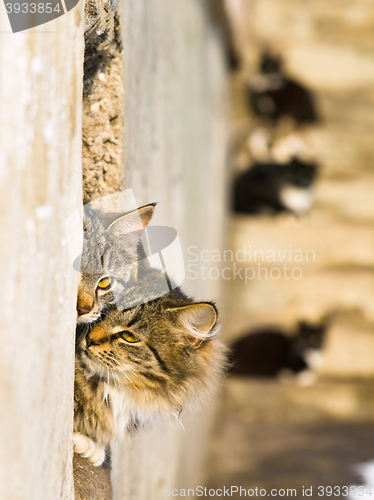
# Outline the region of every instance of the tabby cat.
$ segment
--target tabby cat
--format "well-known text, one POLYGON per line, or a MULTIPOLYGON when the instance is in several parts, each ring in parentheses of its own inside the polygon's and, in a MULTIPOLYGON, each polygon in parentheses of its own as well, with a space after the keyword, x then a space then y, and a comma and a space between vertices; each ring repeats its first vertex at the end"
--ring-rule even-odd
POLYGON ((88 459, 97 467, 105 460, 105 450, 115 438, 119 439, 130 432, 166 417, 178 417, 184 408, 199 407, 220 381, 224 367, 225 349, 217 337, 217 310, 212 303, 195 303, 178 288, 160 297, 164 286, 165 278, 162 271, 150 270, 139 274, 138 279, 128 284, 122 298, 124 305, 136 297, 141 305, 125 310, 112 307, 100 322, 78 325, 76 345, 74 440, 75 451, 88 459))
POLYGON ((78 318, 78 323, 85 323, 97 320, 106 308, 114 304, 116 299, 121 296, 128 281, 136 276, 137 271, 138 251, 139 241, 145 228, 151 219, 155 208, 155 204, 150 204, 124 215, 104 213, 86 206, 84 214, 84 233, 82 258, 80 266, 81 276, 78 292, 77 306, 78 318))

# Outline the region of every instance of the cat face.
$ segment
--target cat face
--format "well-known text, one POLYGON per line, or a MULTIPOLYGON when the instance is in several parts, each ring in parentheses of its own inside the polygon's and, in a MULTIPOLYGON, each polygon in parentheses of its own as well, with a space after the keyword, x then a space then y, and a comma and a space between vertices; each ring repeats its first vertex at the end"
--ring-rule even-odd
POLYGON ((116 302, 124 291, 126 284, 137 274, 137 248, 141 235, 152 217, 154 210, 154 205, 148 205, 128 214, 119 217, 115 215, 98 213, 91 210, 86 211, 84 221, 84 234, 81 267, 81 277, 78 289, 77 307, 78 317, 78 323, 87 323, 97 320, 104 311, 116 302))
POLYGON ((299 160, 297 158, 293 158, 292 161, 287 164, 286 169, 286 179, 292 184, 296 186, 305 187, 309 187, 314 182, 317 172, 317 166, 314 164, 299 160))
POLYGON ((215 308, 211 305, 206 303, 189 305, 180 307, 169 306, 164 310, 161 300, 154 304, 141 306, 125 311, 111 310, 104 319, 82 336, 79 345, 83 358, 92 372, 99 373, 105 368, 116 373, 131 376, 135 373, 145 379, 145 381, 158 379, 161 381, 169 372, 181 373, 182 368, 176 359, 184 356, 186 352, 200 348, 203 341, 201 337, 209 337, 216 323, 217 316, 215 308))
POLYGON ((282 66, 282 62, 280 58, 280 57, 267 53, 263 53, 261 58, 260 65, 260 69, 261 73, 266 74, 270 74, 279 73, 281 70, 282 66))
POLYGON ((301 321, 299 324, 299 329, 297 337, 297 341, 300 346, 305 349, 320 349, 323 347, 324 339, 326 331, 326 325, 312 325, 306 322, 301 321))
POLYGON ((193 392, 193 388, 216 383, 222 364, 224 349, 214 334, 217 320, 216 308, 210 303, 186 303, 185 297, 177 289, 163 297, 125 311, 113 309, 108 312, 103 320, 91 328, 87 326, 79 329, 77 335, 77 355, 84 368, 87 379, 93 377, 109 384, 142 395, 143 401, 151 393, 153 404, 165 405, 165 401, 175 408, 182 409, 186 397, 193 392))

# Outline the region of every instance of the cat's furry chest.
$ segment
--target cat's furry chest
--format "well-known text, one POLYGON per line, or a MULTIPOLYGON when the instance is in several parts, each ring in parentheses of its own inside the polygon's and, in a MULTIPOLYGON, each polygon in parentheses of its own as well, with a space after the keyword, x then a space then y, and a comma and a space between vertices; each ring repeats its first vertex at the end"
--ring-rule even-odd
POLYGON ((124 390, 120 391, 109 384, 103 382, 103 391, 104 397, 111 410, 113 417, 113 427, 114 434, 120 437, 123 437, 127 430, 137 427, 138 423, 138 413, 130 394, 126 394, 124 390))
POLYGON ((108 404, 113 414, 113 429, 115 436, 121 439, 127 432, 137 430, 138 428, 147 427, 168 416, 173 416, 173 410, 170 408, 163 408, 157 405, 156 400, 153 405, 145 403, 147 399, 146 394, 134 394, 135 389, 129 388, 118 388, 104 381, 103 386, 104 397, 108 404), (142 399, 144 404, 139 404, 142 399))

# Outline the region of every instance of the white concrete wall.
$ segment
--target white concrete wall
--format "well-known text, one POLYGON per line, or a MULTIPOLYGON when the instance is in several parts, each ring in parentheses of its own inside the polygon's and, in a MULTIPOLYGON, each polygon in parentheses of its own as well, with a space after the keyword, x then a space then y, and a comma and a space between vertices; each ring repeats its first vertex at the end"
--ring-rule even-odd
MULTIPOLYGON (((225 201, 225 170, 227 141, 226 126, 226 72, 221 39, 210 23, 203 1, 195 0, 123 0, 122 25, 124 64, 125 111, 124 115, 126 188, 132 188, 139 205, 154 201, 159 202, 153 224, 169 225, 177 229, 184 252, 185 264, 188 265, 187 247, 196 245, 199 250, 221 248, 224 225, 225 201)), ((187 423, 184 430, 177 427, 161 427, 128 441, 121 449, 114 450, 113 461, 114 495, 116 499, 164 499, 164 486, 193 487, 202 479, 209 425, 207 413, 187 423)), ((189 272, 182 288, 198 299, 217 300, 220 307, 220 281, 188 279, 193 275, 189 272)))
POLYGON ((2 278, 0 289, 0 413, 0 498, 6 500, 53 500, 73 498, 71 465, 72 455, 73 362, 74 358, 75 307, 78 276, 69 262, 64 234, 64 219, 81 204, 81 91, 83 50, 82 5, 55 21, 20 34, 11 34, 2 3, 0 7, 0 207, 0 274, 2 278))

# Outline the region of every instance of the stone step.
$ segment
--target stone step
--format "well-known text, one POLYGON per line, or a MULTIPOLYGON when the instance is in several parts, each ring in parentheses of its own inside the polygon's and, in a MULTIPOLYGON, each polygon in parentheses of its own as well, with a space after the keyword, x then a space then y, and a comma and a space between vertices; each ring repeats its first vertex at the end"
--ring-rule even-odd
POLYGON ((222 265, 232 262, 251 264, 260 263, 266 267, 273 267, 279 264, 285 264, 301 268, 307 272, 313 272, 330 267, 372 267, 374 251, 374 231, 368 220, 374 220, 374 197, 369 183, 366 194, 364 189, 349 189, 349 183, 337 182, 332 186, 327 181, 318 188, 318 207, 310 215, 300 219, 287 215, 276 217, 233 216, 230 221, 229 247, 227 252, 221 254, 222 265), (352 214, 352 220, 344 220, 344 215, 347 219, 352 214), (361 219, 361 224, 356 221, 361 219))

